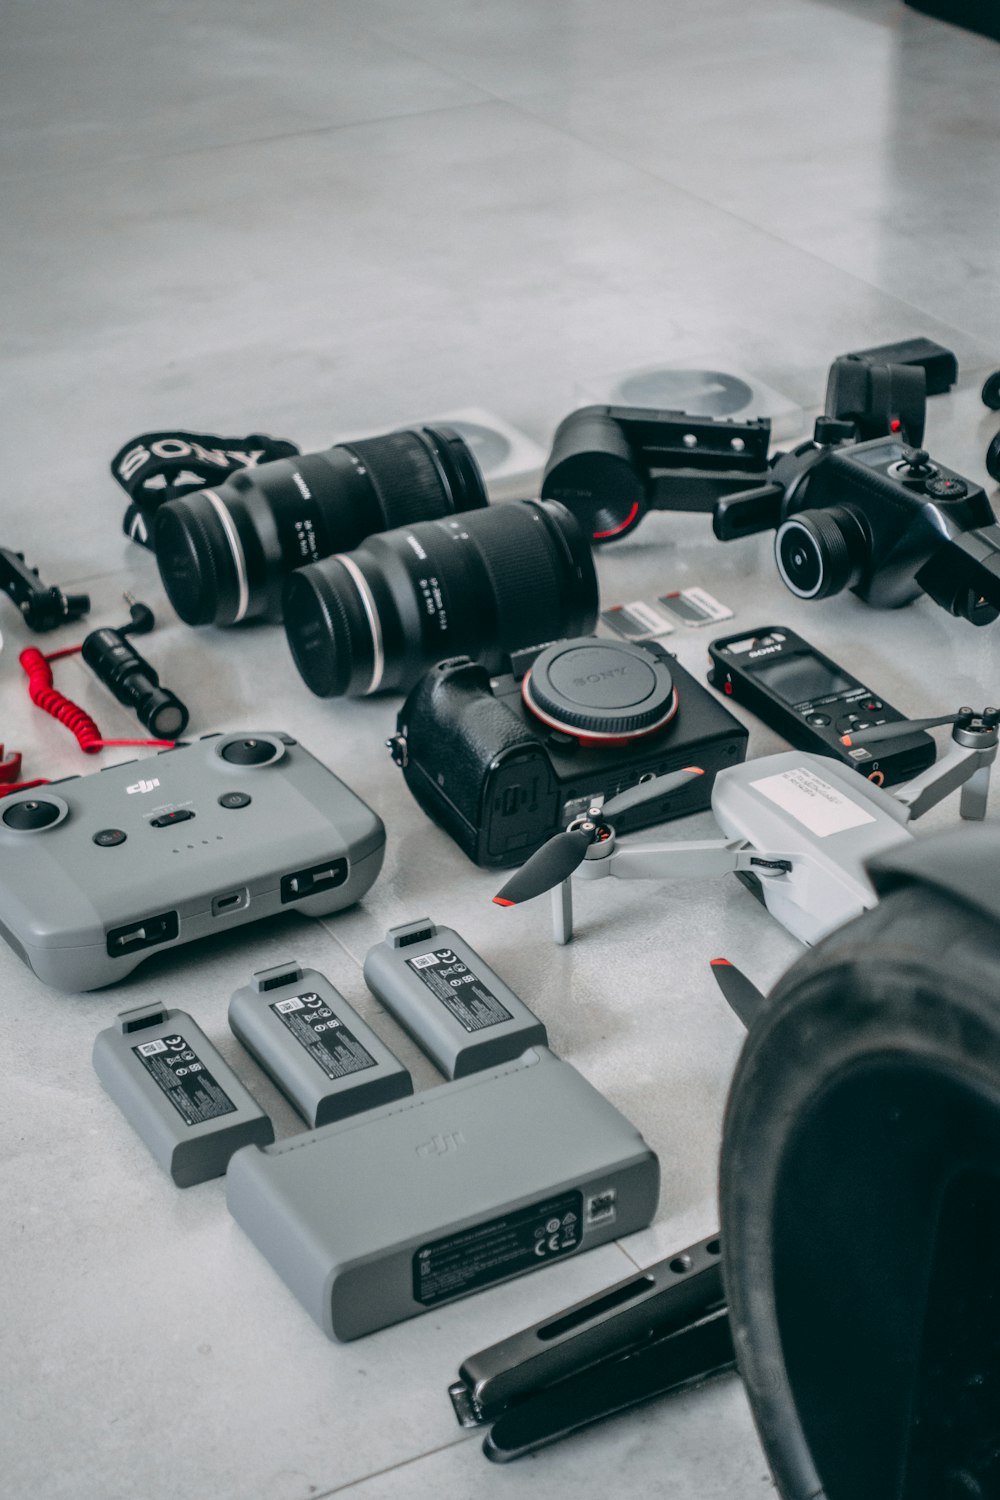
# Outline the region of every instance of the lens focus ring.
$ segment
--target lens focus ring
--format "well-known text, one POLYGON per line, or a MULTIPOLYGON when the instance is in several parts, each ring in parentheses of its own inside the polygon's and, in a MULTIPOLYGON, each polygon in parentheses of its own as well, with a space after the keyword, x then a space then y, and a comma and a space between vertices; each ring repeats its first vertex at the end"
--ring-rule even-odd
POLYGON ((481 563, 491 582, 496 603, 498 636, 512 649, 552 640, 560 635, 564 627, 564 608, 565 586, 562 581, 564 569, 549 536, 545 523, 533 505, 501 505, 481 513, 475 525, 481 563))
POLYGON ((803 599, 819 599, 834 596, 858 578, 864 558, 865 538, 857 520, 842 508, 828 511, 818 510, 801 513, 785 521, 777 530, 774 546, 776 563, 782 580, 793 594, 803 599))
POLYGON ((343 445, 363 463, 383 514, 385 529, 392 529, 420 520, 434 519, 454 513, 454 499, 441 472, 420 436, 412 431, 399 431, 374 439, 353 442, 343 445))

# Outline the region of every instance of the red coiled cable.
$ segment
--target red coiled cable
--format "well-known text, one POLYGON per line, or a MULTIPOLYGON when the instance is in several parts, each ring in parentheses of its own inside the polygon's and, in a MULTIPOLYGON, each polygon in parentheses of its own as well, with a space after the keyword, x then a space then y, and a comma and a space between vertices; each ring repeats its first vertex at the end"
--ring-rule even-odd
POLYGON ((82 647, 77 646, 54 652, 46 656, 36 647, 26 647, 20 654, 19 661, 28 678, 28 691, 33 703, 68 728, 75 737, 84 753, 93 754, 107 747, 130 746, 171 747, 175 741, 155 739, 105 739, 91 716, 55 689, 49 663, 54 660, 78 653, 82 647))

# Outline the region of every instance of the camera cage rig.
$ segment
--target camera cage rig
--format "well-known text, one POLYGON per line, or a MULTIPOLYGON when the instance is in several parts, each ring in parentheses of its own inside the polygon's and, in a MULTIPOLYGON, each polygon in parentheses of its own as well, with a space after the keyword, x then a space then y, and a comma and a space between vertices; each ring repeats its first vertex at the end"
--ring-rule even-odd
MULTIPOLYGON (((989 707, 979 713, 965 706, 955 714, 908 722, 917 730, 952 723, 952 750, 940 761, 890 793, 834 760, 804 752, 783 752, 727 768, 718 774, 712 793, 712 811, 725 837, 697 842, 618 842, 611 820, 621 799, 595 804, 534 854, 492 899, 503 907, 552 891, 554 941, 565 945, 573 936, 572 878, 668 879, 736 873, 791 934, 809 946, 877 903, 877 893, 865 869, 869 859, 908 844, 914 838, 909 824, 958 789, 962 820, 982 820, 985 816, 991 769, 1000 744, 1000 709, 989 707)), ((845 744, 875 742, 900 729, 899 723, 845 737, 845 744)), ((659 778, 630 790, 630 802, 662 794, 659 778)))

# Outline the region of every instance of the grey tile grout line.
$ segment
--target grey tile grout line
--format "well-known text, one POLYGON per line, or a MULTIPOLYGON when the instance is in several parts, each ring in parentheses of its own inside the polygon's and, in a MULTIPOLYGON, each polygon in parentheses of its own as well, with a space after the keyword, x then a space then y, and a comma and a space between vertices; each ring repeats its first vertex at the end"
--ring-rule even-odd
POLYGON ((328 1500, 331 1496, 343 1494, 370 1481, 409 1467, 431 1457, 470 1442, 477 1436, 477 1432, 470 1432, 465 1436, 460 1436, 451 1442, 442 1444, 424 1452, 377 1470, 341 1485, 312 1496, 310 1500, 328 1500))
POLYGON ((770 228, 720 205, 682 184, 646 165, 630 160, 623 154, 604 145, 597 145, 563 125, 554 126, 542 116, 535 114, 527 104, 503 101, 536 122, 546 124, 580 144, 605 155, 609 159, 640 173, 658 185, 668 187, 692 201, 721 214, 733 223, 761 234, 777 244, 837 273, 922 317, 932 318, 944 328, 952 329, 979 343, 983 336, 931 310, 920 306, 839 265, 816 252, 786 239, 770 228))
MULTIPOLYGON (((364 1476, 316 1495, 312 1500, 328 1500, 332 1496, 345 1493, 369 1481, 395 1472, 468 1442, 478 1436, 480 1430, 476 1429, 450 1443, 443 1444, 399 1462, 374 1471, 364 1476)), ((624 1255, 639 1272, 645 1269, 637 1264, 619 1240, 609 1242, 624 1255)), ((613 1281, 608 1283, 608 1287, 617 1284, 613 1281)), ((599 1295, 598 1291, 592 1295, 599 1295)))
POLYGON ((343 131, 350 131, 427 116, 508 103, 486 92, 482 99, 447 105, 439 105, 364 118, 304 127, 231 141, 224 141, 155 153, 118 156, 76 168, 56 167, 47 170, 18 172, 0 174, 0 185, 50 179, 57 176, 79 178, 109 170, 113 172, 131 166, 156 162, 161 163, 195 156, 267 145, 276 142, 343 131))

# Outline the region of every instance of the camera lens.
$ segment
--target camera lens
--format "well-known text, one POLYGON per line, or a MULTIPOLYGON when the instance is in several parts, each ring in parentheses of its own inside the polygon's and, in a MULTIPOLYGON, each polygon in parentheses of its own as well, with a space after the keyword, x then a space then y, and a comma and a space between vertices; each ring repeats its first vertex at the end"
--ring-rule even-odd
POLYGON ((348 551, 373 532, 487 506, 483 477, 469 447, 453 429, 441 427, 404 430, 242 470, 225 484, 170 501, 159 508, 154 525, 154 544, 162 581, 173 607, 185 623, 227 625, 257 617, 280 619, 281 587, 288 572, 339 551, 348 551))
POLYGON ((562 505, 549 501, 524 501, 501 505, 457 519, 427 521, 372 537, 350 555, 339 554, 290 574, 284 589, 284 625, 296 667, 311 690, 322 697, 408 690, 431 665, 458 652, 475 658, 490 671, 500 671, 509 652, 563 637, 588 633, 596 623, 598 588, 590 546, 579 525, 562 505))
POLYGON ((829 597, 858 582, 870 557, 870 543, 867 528, 861 516, 851 508, 845 506, 799 513, 782 523, 777 529, 774 546, 776 564, 782 580, 792 593, 803 599, 817 599, 829 597))

